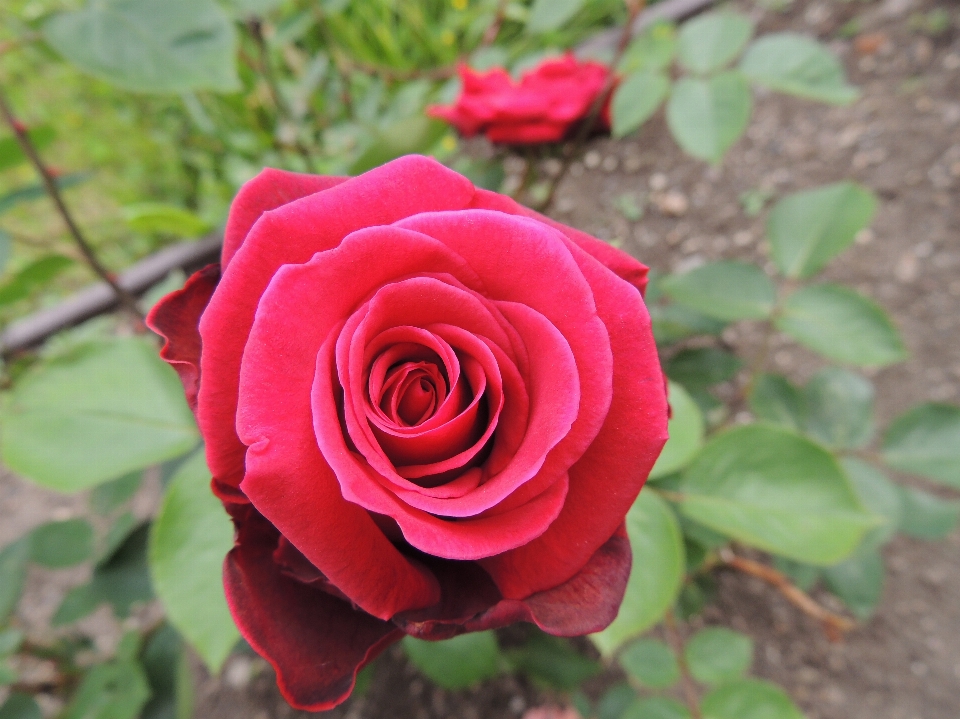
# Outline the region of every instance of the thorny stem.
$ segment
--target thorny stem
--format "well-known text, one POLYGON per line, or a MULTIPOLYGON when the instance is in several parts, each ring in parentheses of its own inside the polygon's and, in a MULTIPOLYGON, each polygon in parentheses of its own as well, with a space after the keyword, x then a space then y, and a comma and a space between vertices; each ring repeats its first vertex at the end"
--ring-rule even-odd
MULTIPOLYGON (((283 119, 295 126, 294 114, 285 101, 281 93, 269 59, 269 51, 263 34, 261 21, 257 18, 251 18, 246 24, 257 47, 259 58, 258 69, 266 84, 278 113, 283 119)), ((304 161, 309 170, 314 170, 312 155, 306 146, 298 138, 293 142, 293 146, 304 161)))
POLYGON ((685 701, 690 712, 692 719, 701 719, 698 696, 696 686, 687 664, 683 650, 683 643, 678 630, 676 618, 672 609, 665 614, 664 623, 667 639, 675 654, 681 671, 681 686, 685 701))
POLYGON ((771 567, 737 555, 730 549, 725 547, 719 550, 719 557, 722 563, 731 568, 761 579, 776 588, 789 601, 809 616, 821 622, 827 638, 834 642, 839 641, 844 633, 854 628, 855 624, 852 620, 832 612, 823 607, 807 594, 793 584, 785 575, 771 567))
POLYGON ((610 64, 610 72, 601 91, 594 100, 586 117, 573 140, 565 149, 560 170, 554 178, 544 199, 533 209, 544 210, 551 204, 557 188, 569 169, 575 157, 578 156, 582 147, 593 130, 614 89, 617 80, 616 71, 632 39, 632 30, 637 18, 646 6, 646 0, 625 0, 628 11, 628 16, 619 38, 614 56, 610 64))
POLYGON ((44 188, 67 227, 88 266, 92 269, 94 273, 112 289, 122 307, 140 321, 145 319, 137 304, 136 298, 118 284, 113 273, 108 270, 100 261, 93 248, 82 233, 65 203, 51 171, 43 162, 35 146, 29 137, 26 126, 16 118, 1 85, 0 88, 0 114, 11 129, 21 149, 41 178, 44 188))

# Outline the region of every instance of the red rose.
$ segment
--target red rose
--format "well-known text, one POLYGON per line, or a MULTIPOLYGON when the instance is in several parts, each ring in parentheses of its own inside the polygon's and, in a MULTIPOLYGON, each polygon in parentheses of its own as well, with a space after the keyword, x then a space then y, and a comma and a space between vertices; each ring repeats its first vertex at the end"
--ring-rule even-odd
MULTIPOLYGON (((547 60, 523 75, 518 85, 503 68, 494 68, 483 74, 461 65, 462 91, 454 106, 429 106, 428 114, 453 124, 462 135, 470 137, 482 131, 491 142, 518 144, 555 142, 564 138, 573 125, 587 116, 594 101, 607 83, 609 71, 605 65, 594 61, 580 62, 570 53, 562 57, 547 60)), ((604 108, 600 120, 609 127, 608 108, 604 108)))
POLYGON ((167 339, 162 355, 178 370, 204 437, 215 490, 233 517, 238 535, 223 569, 227 598, 242 635, 276 668, 281 689, 293 706, 314 710, 328 709, 348 696, 357 670, 405 633, 432 640, 525 620, 559 636, 596 632, 615 618, 629 572, 630 552, 623 521, 666 439, 666 404, 660 367, 642 294, 646 267, 593 238, 531 212, 503 196, 473 187, 468 180, 428 158, 411 155, 352 179, 309 176, 268 169, 240 189, 228 219, 221 266, 204 268, 150 312, 149 325, 167 339))

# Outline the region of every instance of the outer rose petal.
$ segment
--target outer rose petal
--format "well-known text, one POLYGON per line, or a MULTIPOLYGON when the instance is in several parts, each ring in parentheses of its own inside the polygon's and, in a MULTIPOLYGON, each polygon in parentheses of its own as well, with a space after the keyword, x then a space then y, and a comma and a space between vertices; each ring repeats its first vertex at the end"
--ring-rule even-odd
POLYGON ((192 275, 181 289, 167 295, 153 307, 146 320, 149 327, 166 340, 160 354, 161 358, 168 362, 177 372, 184 387, 185 396, 191 409, 196 412, 197 394, 199 389, 201 349, 202 343, 198 327, 200 317, 209 302, 220 278, 220 266, 212 263, 192 275))
POLYGON ((287 701, 296 708, 311 711, 330 709, 345 700, 354 686, 357 672, 403 634, 394 625, 352 608, 349 603, 285 575, 273 560, 279 534, 252 509, 245 520, 238 521, 238 540, 224 562, 224 585, 231 612, 243 636, 257 652, 267 659, 277 672, 278 685, 287 701))
POLYGON ((238 192, 231 206, 224 233, 224 239, 221 257, 222 264, 225 269, 255 223, 263 213, 277 208, 296 200, 340 184, 350 178, 331 176, 322 176, 298 173, 272 168, 265 168, 255 177, 244 184, 238 192))

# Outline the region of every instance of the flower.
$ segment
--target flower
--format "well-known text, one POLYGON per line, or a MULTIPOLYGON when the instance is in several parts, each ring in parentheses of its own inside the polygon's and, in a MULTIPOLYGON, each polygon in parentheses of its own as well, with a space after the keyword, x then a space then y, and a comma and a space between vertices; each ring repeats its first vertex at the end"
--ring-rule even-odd
MULTIPOLYGON (((518 85, 503 68, 494 68, 484 73, 478 72, 464 65, 460 67, 462 91, 455 104, 448 106, 430 106, 427 111, 429 115, 450 122, 464 136, 471 137, 482 131, 491 142, 515 144, 555 142, 563 139, 574 125, 588 115, 596 98, 605 88, 610 73, 606 65, 593 61, 579 61, 569 52, 564 57, 548 59, 523 75, 518 85)), ((599 119, 605 127, 609 127, 608 102, 599 119)))
POLYGON ((147 321, 166 341, 161 354, 179 373, 204 438, 213 487, 236 523, 236 543, 223 564, 227 600, 243 637, 276 668, 281 691, 294 706, 316 711, 332 707, 348 696, 359 668, 404 634, 435 640, 527 620, 558 636, 596 632, 614 619, 625 590, 631 558, 623 521, 667 437, 664 385, 642 293, 647 267, 596 239, 542 217, 424 157, 409 155, 352 179, 265 170, 241 189, 230 210, 220 266, 207 266, 155 307, 147 321))

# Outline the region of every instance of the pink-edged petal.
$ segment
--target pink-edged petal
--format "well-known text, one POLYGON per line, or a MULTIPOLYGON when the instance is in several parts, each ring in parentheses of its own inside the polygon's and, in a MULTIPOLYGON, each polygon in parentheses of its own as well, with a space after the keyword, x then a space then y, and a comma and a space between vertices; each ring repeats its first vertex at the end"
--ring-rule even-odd
POLYGON ((240 188, 231 206, 224 233, 224 241, 221 256, 222 265, 225 269, 244 241, 251 228, 264 212, 270 211, 301 198, 323 191, 346 181, 348 177, 324 176, 298 173, 272 168, 264 168, 259 174, 247 182, 240 188))
POLYGON ((176 370, 183 385, 186 398, 191 409, 196 412, 197 396, 199 389, 202 342, 198 327, 201 315, 207 306, 220 278, 220 265, 211 264, 193 274, 181 289, 167 295, 153 307, 146 319, 148 327, 166 340, 159 355, 176 370))
POLYGON ((348 697, 355 683, 357 672, 403 634, 392 624, 354 609, 349 603, 290 577, 272 559, 279 537, 269 524, 252 514, 239 525, 236 545, 227 556, 224 565, 224 586, 231 612, 241 633, 254 649, 275 668, 280 689, 286 700, 296 708, 311 711, 331 709, 348 697))
POLYGON ((577 636, 597 632, 608 626, 616 617, 624 596, 631 568, 631 550, 625 527, 621 526, 588 560, 579 572, 562 584, 533 594, 523 599, 505 599, 487 611, 464 624, 466 631, 479 631, 499 627, 518 621, 533 622, 544 631, 557 636, 577 636))
POLYGON ((648 267, 639 262, 629 255, 579 230, 565 225, 521 205, 505 195, 478 188, 471 206, 480 209, 489 209, 539 220, 560 231, 578 246, 620 277, 635 286, 642 294, 646 291, 648 267))
MULTIPOLYGON (((207 456, 212 475, 224 484, 239 485, 244 471, 244 446, 237 436, 236 418, 241 359, 263 293, 282 265, 307 262, 315 253, 335 248, 351 232, 373 225, 386 225, 415 213, 442 209, 457 209, 468 204, 475 190, 469 181, 429 158, 409 155, 317 194, 313 194, 261 215, 230 262, 199 325, 204 344, 201 369, 205 379, 198 396, 198 421, 207 445, 207 456)), ((351 281, 375 275, 382 281, 391 276, 384 258, 372 258, 367 265, 351 265, 337 280, 338 291, 325 285, 316 285, 314 301, 327 301, 340 290, 352 298, 351 281)), ((424 270, 415 263, 407 263, 407 274, 424 270)), ((299 326, 303 310, 298 306, 292 316, 299 326)))
POLYGON ((570 491, 562 513, 544 534, 525 546, 483 561, 483 566, 491 575, 505 597, 516 599, 556 586, 575 574, 620 524, 643 485, 667 438, 667 406, 662 374, 647 312, 639 292, 571 242, 571 252, 594 291, 598 313, 610 332, 610 343, 613 353, 613 400, 602 429, 588 449, 570 470, 570 491))

